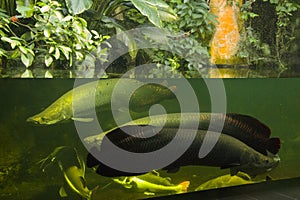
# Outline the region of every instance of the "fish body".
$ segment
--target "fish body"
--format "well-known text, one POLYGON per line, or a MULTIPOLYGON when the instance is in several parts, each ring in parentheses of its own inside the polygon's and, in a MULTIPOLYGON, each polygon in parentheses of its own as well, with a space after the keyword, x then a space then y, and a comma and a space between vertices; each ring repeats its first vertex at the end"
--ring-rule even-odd
POLYGON ((110 155, 110 148, 104 148, 108 146, 106 144, 109 140, 115 145, 125 151, 137 153, 144 153, 153 152, 164 147, 171 142, 176 142, 176 148, 172 151, 177 151, 181 152, 183 148, 181 145, 186 143, 192 140, 192 143, 186 151, 182 152, 182 155, 163 169, 170 171, 176 171, 182 166, 194 165, 209 166, 225 168, 230 168, 232 175, 236 174, 239 170, 253 176, 269 171, 278 165, 279 161, 279 157, 276 155, 271 155, 267 156, 260 153, 239 140, 227 134, 221 134, 213 148, 205 157, 199 159, 199 151, 205 137, 208 141, 212 140, 217 133, 209 131, 198 130, 195 137, 194 130, 189 129, 185 129, 183 134, 177 135, 177 129, 168 128, 164 128, 154 135, 152 134, 157 132, 156 128, 151 126, 144 127, 136 126, 126 126, 121 129, 117 129, 107 134, 103 140, 99 149, 95 148, 91 149, 87 159, 87 166, 90 167, 98 166, 97 173, 104 176, 116 177, 117 176, 128 176, 137 175, 143 173, 136 173, 119 171, 108 166, 94 158, 92 154, 103 154, 110 155), (129 135, 125 133, 125 132, 131 133, 129 135), (176 135, 176 141, 171 141, 174 140, 176 135))
POLYGON ((225 175, 209 180, 198 187, 194 190, 197 191, 204 190, 213 189, 225 187, 236 186, 240 185, 256 183, 255 181, 252 181, 250 176, 244 173, 240 172, 236 173, 238 174, 232 176, 232 175, 229 174, 225 175))
MULTIPOLYGON (((241 141, 256 150, 265 155, 269 152, 273 154, 277 154, 280 148, 280 139, 275 137, 276 138, 270 138, 271 132, 269 128, 264 124, 255 118, 245 115, 229 113, 226 114, 222 113, 169 113, 171 114, 159 115, 155 115, 150 117, 146 117, 134 120, 123 125, 118 127, 130 125, 142 125, 140 126, 149 125, 167 128, 179 128, 177 127, 188 129, 198 124, 198 130, 207 130, 210 126, 210 131, 221 132, 225 134, 229 135, 241 141)), ((96 143, 100 144, 105 134, 110 133, 113 129, 95 136, 90 136, 84 140, 88 143, 96 143)))
MULTIPOLYGON (((92 196, 93 190, 88 189, 85 178, 85 166, 84 162, 78 155, 76 149, 69 147, 65 146, 61 146, 56 148, 50 155, 40 161, 42 167, 44 172, 46 167, 54 162, 57 163, 63 175, 65 182, 69 189, 86 199, 90 200, 92 196)), ((69 196, 68 195, 65 189, 65 187, 61 187, 59 191, 61 197, 69 196)))
POLYGON ((147 174, 139 176, 127 177, 124 178, 124 180, 118 179, 112 179, 116 182, 122 185, 126 188, 132 188, 140 192, 144 192, 145 194, 166 193, 181 193, 186 192, 188 187, 189 187, 190 182, 189 181, 185 181, 177 185, 172 184, 169 179, 158 176, 151 173, 147 173, 147 174))
POLYGON ((28 118, 27 121, 42 125, 49 125, 72 119, 84 122, 88 122, 94 119, 88 116, 94 111, 103 112, 111 109, 111 103, 113 92, 117 83, 118 84, 117 91, 114 95, 116 110, 122 109, 123 107, 127 108, 128 106, 124 100, 124 96, 128 95, 129 92, 133 92, 130 101, 131 107, 135 112, 134 108, 141 109, 141 108, 146 109, 153 104, 165 99, 174 97, 172 92, 177 88, 171 85, 170 89, 161 85, 149 83, 150 84, 145 84, 135 79, 101 79, 101 80, 88 83, 77 87, 67 92, 59 98, 48 107, 40 113, 28 118), (94 103, 90 100, 96 99, 94 103), (152 94, 152 96, 146 95, 143 94, 152 94), (121 83, 117 82, 121 80, 121 83))

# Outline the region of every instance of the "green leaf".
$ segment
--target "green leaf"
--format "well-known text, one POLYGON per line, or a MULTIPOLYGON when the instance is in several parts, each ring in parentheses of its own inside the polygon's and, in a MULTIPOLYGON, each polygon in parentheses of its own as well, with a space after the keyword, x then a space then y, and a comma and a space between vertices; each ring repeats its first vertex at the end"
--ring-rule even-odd
POLYGON ((52 45, 49 49, 49 53, 50 55, 53 51, 54 52, 55 49, 52 45))
POLYGON ((151 23, 158 27, 162 27, 162 23, 158 13, 158 8, 153 5, 150 4, 154 2, 148 3, 151 1, 135 0, 131 0, 131 1, 133 4, 141 13, 142 14, 148 18, 151 23))
POLYGON ((53 60, 52 56, 48 55, 46 55, 45 58, 45 63, 48 68, 51 64, 52 64, 53 60))
POLYGON ((48 12, 49 11, 51 7, 48 5, 46 5, 42 7, 41 6, 40 11, 43 13, 48 12))
POLYGON ((44 34, 46 38, 49 38, 51 34, 51 31, 49 27, 46 27, 44 30, 44 34))
POLYGON ((34 57, 30 54, 23 54, 22 52, 21 56, 21 60, 22 62, 26 67, 27 68, 32 65, 32 64, 34 57))
POLYGON ((134 39, 131 35, 126 32, 122 31, 121 28, 116 28, 117 35, 117 39, 121 40, 128 48, 130 57, 133 59, 135 59, 137 54, 136 45, 136 43, 134 39))
POLYGON ((77 51, 75 53, 77 61, 78 60, 82 60, 84 57, 84 56, 81 52, 77 51))
POLYGON ((76 15, 81 13, 87 10, 91 7, 93 2, 91 1, 93 0, 65 0, 67 8, 68 8, 69 13, 74 14, 72 15, 76 15))
POLYGON ((22 16, 22 17, 27 18, 31 17, 33 15, 34 11, 34 2, 33 2, 29 0, 17 0, 16 3, 17 6, 16 9, 22 16))
POLYGON ((25 71, 21 76, 21 78, 33 78, 33 74, 32 74, 31 70, 27 69, 25 71))
POLYGON ((58 48, 55 48, 55 52, 54 56, 56 60, 58 60, 60 56, 60 52, 58 48))
POLYGON ((53 76, 49 71, 48 69, 45 73, 44 77, 47 78, 53 78, 53 76))
POLYGON ((161 20, 164 21, 169 22, 176 21, 178 18, 176 14, 175 15, 171 13, 165 11, 159 10, 158 9, 158 13, 161 20))
POLYGON ((81 34, 83 30, 82 27, 81 23, 77 22, 79 21, 74 21, 72 25, 73 25, 73 27, 79 35, 80 34, 81 34))
POLYGON ((28 51, 26 50, 28 49, 22 46, 19 46, 20 51, 24 54, 27 54, 28 51))
POLYGON ((69 48, 69 47, 61 45, 59 45, 58 48, 62 51, 65 56, 68 61, 69 59, 69 53, 73 51, 69 48))
POLYGON ((70 21, 73 17, 69 15, 65 17, 61 20, 65 22, 67 21, 70 21))

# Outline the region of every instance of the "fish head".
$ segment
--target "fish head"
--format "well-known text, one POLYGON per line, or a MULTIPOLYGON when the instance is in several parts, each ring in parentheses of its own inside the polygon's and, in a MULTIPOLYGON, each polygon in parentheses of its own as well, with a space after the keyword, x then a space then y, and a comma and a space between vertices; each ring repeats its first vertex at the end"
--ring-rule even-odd
POLYGON ((29 122, 39 125, 50 125, 63 121, 65 121, 71 118, 72 116, 72 112, 73 111, 64 109, 64 106, 63 106, 59 104, 53 104, 51 105, 43 111, 33 116, 28 118, 26 121, 29 122))
POLYGON ((84 175, 83 169, 82 169, 77 166, 70 166, 64 172, 63 171, 65 180, 69 187, 75 192, 81 196, 87 199, 91 199, 91 196, 93 191, 88 189, 84 175))
POLYGON ((241 165, 236 167, 235 171, 240 171, 244 172, 248 174, 252 177, 254 177, 259 174, 263 174, 272 170, 277 167, 280 161, 280 159, 278 155, 276 153, 276 155, 269 153, 268 155, 264 155, 258 152, 254 151, 252 153, 248 153, 247 155, 242 156, 241 161, 241 165))

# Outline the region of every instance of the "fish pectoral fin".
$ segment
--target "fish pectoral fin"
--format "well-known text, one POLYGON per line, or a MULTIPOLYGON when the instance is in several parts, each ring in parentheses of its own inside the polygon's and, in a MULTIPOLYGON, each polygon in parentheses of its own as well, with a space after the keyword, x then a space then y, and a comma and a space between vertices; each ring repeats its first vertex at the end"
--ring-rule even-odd
POLYGON ((95 119, 93 118, 77 118, 73 117, 72 120, 82 122, 91 122, 95 119))
POLYGON ((67 197, 68 196, 63 186, 61 188, 60 186, 59 193, 60 197, 67 197))

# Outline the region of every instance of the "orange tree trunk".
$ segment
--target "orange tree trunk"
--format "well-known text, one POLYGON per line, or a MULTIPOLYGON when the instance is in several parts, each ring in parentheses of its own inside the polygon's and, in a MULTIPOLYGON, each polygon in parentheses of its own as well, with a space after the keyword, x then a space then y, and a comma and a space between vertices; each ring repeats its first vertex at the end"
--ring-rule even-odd
POLYGON ((214 64, 224 64, 228 65, 233 64, 238 64, 239 60, 236 55, 238 51, 238 45, 240 38, 240 28, 242 23, 240 19, 240 10, 238 5, 242 5, 242 0, 232 0, 232 4, 227 0, 210 0, 210 6, 211 12, 217 16, 218 25, 216 23, 216 29, 211 42, 211 47, 210 51, 211 55, 211 62, 214 64))

